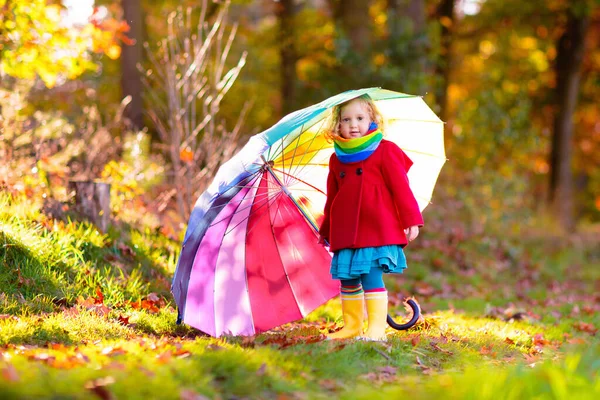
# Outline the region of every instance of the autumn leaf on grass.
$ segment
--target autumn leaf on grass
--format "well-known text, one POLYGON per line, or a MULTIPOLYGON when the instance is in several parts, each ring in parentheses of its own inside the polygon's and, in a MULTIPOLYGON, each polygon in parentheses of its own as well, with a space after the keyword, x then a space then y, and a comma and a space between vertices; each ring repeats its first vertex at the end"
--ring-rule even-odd
POLYGON ((336 342, 335 345, 330 348, 329 347, 328 353, 332 353, 340 351, 344 349, 347 345, 347 343, 343 341, 334 341, 336 342))
POLYGON ((497 354, 497 352, 493 351, 492 352, 493 346, 491 345, 487 346, 482 346, 479 352, 482 355, 486 355, 496 358, 497 354))
POLYGON ((266 374, 266 370, 267 366, 266 363, 263 363, 259 368, 256 373, 257 376, 264 376, 266 374))
POLYGON ((422 373, 428 375, 432 373, 433 371, 431 367, 429 367, 422 363, 421 358, 420 360, 419 356, 416 356, 416 358, 417 366, 421 369, 422 373))
POLYGON ((115 382, 114 378, 110 376, 106 376, 108 377, 100 378, 86 382, 84 386, 87 389, 103 400, 110 400, 114 399, 114 397, 107 387, 115 382))
POLYGON ((130 326, 129 320, 129 316, 118 315, 118 322, 123 325, 128 326, 130 326))
POLYGON ((104 355, 109 356, 116 356, 120 355, 125 354, 128 352, 126 351, 120 347, 116 347, 108 346, 103 349, 101 353, 104 355))
POLYGON ((453 352, 446 350, 445 350, 440 347, 434 342, 432 342, 434 341, 430 342, 430 345, 433 349, 448 355, 453 355, 453 352))
POLYGON ((182 389, 180 392, 180 400, 209 400, 209 398, 197 393, 194 391, 190 389, 182 389))
POLYGON ((381 367, 377 368, 376 372, 371 372, 360 377, 363 378, 369 381, 369 382, 378 384, 389 383, 395 382, 397 378, 396 374, 397 372, 397 368, 392 366, 381 367))
POLYGON ((550 342, 544 338, 543 334, 539 333, 533 336, 533 344, 536 346, 544 346, 549 344, 550 342))
POLYGON ((598 330, 592 323, 587 323, 579 321, 580 322, 577 322, 573 325, 575 329, 579 331, 588 333, 592 335, 595 335, 598 330))
POLYGON ((120 250, 121 254, 125 256, 130 258, 134 258, 136 254, 135 253, 132 248, 122 243, 119 243, 117 247, 120 250))
POLYGON ((48 343, 47 346, 50 349, 63 352, 67 352, 68 350, 68 349, 64 344, 60 343, 48 343))
POLYGON ((104 304, 104 297, 102 292, 100 288, 96 288, 96 293, 97 297, 94 299, 96 304, 104 304))
POLYGON ((91 298, 85 299, 80 295, 77 300, 77 304, 83 307, 87 310, 92 311, 101 316, 107 316, 110 312, 111 309, 106 306, 103 302, 103 298, 91 298))
POLYGON ((146 300, 140 300, 142 301, 134 302, 130 303, 130 304, 133 309, 139 309, 146 310, 151 313, 157 313, 160 311, 159 309, 154 302, 146 300))
POLYGON ((16 382, 20 380, 20 378, 17 371, 12 364, 8 363, 2 368, 1 373, 1 375, 4 380, 11 382, 16 382))
POLYGON ((537 362, 538 362, 540 358, 539 355, 531 354, 523 354, 524 357, 529 367, 534 367, 537 362))
POLYGON ((166 351, 156 356, 157 362, 160 364, 165 364, 171 361, 172 355, 171 349, 166 351))
POLYGON ((424 297, 428 297, 432 296, 436 293, 436 289, 431 285, 425 282, 417 282, 414 286, 413 290, 418 294, 424 297))
POLYGON ((319 385, 325 389, 331 391, 339 391, 341 388, 341 384, 338 382, 334 380, 330 379, 325 379, 320 381, 319 380, 319 385))

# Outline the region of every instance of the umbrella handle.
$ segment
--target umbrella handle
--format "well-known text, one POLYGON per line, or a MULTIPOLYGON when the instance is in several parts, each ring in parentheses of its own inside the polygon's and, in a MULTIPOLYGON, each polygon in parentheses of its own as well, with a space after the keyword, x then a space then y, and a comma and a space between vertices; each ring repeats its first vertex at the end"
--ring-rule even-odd
POLYGON ((397 324, 388 313, 387 320, 388 325, 397 330, 406 330, 410 328, 415 325, 421 315, 419 305, 412 299, 408 299, 407 303, 411 308, 413 312, 413 316, 407 323, 403 324, 397 324))

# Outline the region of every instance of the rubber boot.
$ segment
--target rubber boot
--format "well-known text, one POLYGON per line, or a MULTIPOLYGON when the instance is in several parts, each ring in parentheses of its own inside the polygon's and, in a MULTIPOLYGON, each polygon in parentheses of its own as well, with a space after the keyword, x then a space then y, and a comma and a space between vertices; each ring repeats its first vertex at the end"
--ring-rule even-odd
POLYGON ((367 308, 368 324, 368 328, 364 335, 360 338, 362 339, 372 341, 386 341, 387 339, 386 333, 388 308, 388 300, 387 291, 381 292, 365 292, 365 299, 367 308))
POLYGON ((361 335, 363 331, 364 309, 364 297, 362 292, 360 295, 342 295, 341 297, 344 325, 340 331, 327 335, 327 339, 330 340, 347 339, 356 337, 361 335))

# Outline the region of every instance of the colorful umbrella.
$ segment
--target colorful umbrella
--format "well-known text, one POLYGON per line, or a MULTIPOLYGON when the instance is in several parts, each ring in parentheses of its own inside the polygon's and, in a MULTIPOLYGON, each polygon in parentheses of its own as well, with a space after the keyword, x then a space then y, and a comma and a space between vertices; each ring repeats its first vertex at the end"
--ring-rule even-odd
POLYGON ((339 282, 331 279, 329 272, 331 255, 326 248, 318 244, 318 228, 326 198, 326 183, 329 159, 334 147, 324 139, 322 132, 334 106, 365 94, 372 98, 385 119, 385 138, 398 144, 414 162, 408 174, 411 187, 422 210, 428 205, 439 173, 446 159, 443 140, 443 124, 420 97, 377 88, 369 88, 341 93, 322 102, 288 115, 271 128, 250 138, 248 142, 235 156, 220 167, 212 183, 197 201, 190 217, 172 286, 172 290, 179 312, 179 320, 213 336, 226 334, 252 335, 304 317, 316 308, 338 294, 339 282))

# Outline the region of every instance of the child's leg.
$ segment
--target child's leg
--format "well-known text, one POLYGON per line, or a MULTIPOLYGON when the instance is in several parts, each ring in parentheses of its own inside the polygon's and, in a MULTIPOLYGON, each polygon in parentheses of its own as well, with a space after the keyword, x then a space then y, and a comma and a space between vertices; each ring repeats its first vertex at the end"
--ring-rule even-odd
POLYGON ((328 335, 328 339, 345 339, 355 337, 361 335, 364 317, 364 292, 359 278, 355 279, 341 281, 341 296, 344 326, 340 331, 328 335))
POLYGON ((385 330, 387 326, 387 319, 388 301, 387 292, 383 280, 383 272, 382 268, 371 268, 370 274, 361 275, 361 279, 365 294, 365 300, 367 305, 368 321, 368 328, 364 335, 365 338, 371 340, 386 340, 385 330))

